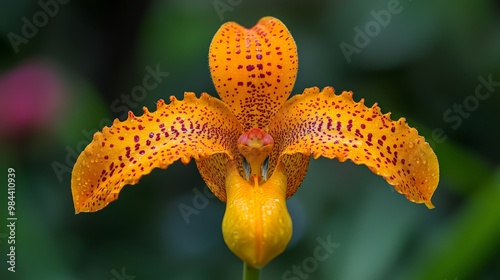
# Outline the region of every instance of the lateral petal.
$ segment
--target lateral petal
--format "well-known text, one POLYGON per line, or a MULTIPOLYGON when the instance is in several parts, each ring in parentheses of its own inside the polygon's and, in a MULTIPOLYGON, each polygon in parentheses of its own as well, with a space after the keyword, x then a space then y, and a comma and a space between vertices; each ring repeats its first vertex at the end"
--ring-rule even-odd
POLYGON ((404 118, 394 121, 390 119, 390 113, 382 114, 379 107, 375 104, 371 108, 365 107, 363 98, 360 102, 354 102, 352 98, 352 92, 344 92, 340 95, 335 95, 332 87, 326 87, 320 93, 318 88, 307 88, 303 94, 295 96, 285 103, 269 126, 269 132, 280 146, 276 149, 280 154, 280 161, 288 155, 301 154, 307 156, 312 154, 315 159, 321 156, 329 158, 337 158, 342 162, 349 159, 358 164, 364 164, 374 173, 381 176, 399 192, 405 195, 408 200, 417 203, 425 203, 428 208, 433 208, 431 198, 438 184, 439 178, 439 168, 437 158, 432 149, 422 136, 419 136, 417 130, 408 126, 404 118))
POLYGON ((271 17, 263 17, 253 28, 247 29, 234 22, 229 22, 222 25, 215 35, 211 43, 209 53, 209 66, 214 84, 219 95, 243 125, 245 131, 251 128, 265 128, 271 119, 288 97, 295 83, 298 66, 298 60, 296 46, 293 38, 284 24, 278 19, 271 17))
MULTIPOLYGON (((158 101, 156 111, 151 113, 145 107, 143 115, 138 117, 130 112, 127 120, 120 122, 117 118, 110 127, 105 127, 102 132, 94 134, 93 140, 79 156, 73 169, 71 182, 73 199, 76 213, 98 211, 117 199, 123 186, 136 184, 143 175, 147 175, 156 167, 165 168, 179 159, 186 165, 191 159, 205 159, 217 154, 225 154, 229 158, 233 158, 237 153, 236 141, 242 132, 241 126, 223 102, 204 93, 198 98, 192 93, 185 93, 184 100, 180 101, 174 97, 170 97, 170 104, 165 104, 163 100, 158 101)), ((225 189, 224 181, 219 188, 225 189)))

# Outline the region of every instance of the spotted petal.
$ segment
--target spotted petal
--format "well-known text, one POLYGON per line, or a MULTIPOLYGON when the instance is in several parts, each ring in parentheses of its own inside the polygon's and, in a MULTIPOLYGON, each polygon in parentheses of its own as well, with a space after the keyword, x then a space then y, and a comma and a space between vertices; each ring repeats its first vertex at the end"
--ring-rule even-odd
MULTIPOLYGON (((92 212, 100 210, 116 199, 124 185, 137 183, 142 176, 148 174, 156 167, 165 168, 179 159, 186 164, 193 158, 197 160, 206 160, 213 156, 218 157, 222 154, 231 159, 237 154, 236 142, 242 131, 241 125, 223 102, 206 94, 198 98, 192 93, 186 93, 183 101, 178 100, 174 97, 170 97, 170 104, 165 104, 163 100, 158 101, 156 111, 151 113, 145 107, 143 116, 136 117, 130 112, 127 120, 122 122, 115 120, 111 127, 105 127, 102 132, 98 132, 94 135, 93 140, 85 149, 78 158, 72 173, 72 192, 76 212, 92 212)), ((226 193, 223 179, 221 185, 216 182, 206 181, 215 194, 226 193)))
POLYGON ((298 66, 297 52, 295 42, 284 24, 276 18, 270 17, 263 17, 253 28, 247 29, 234 22, 229 22, 222 25, 213 38, 209 52, 209 63, 211 75, 217 91, 220 97, 228 106, 242 124, 245 130, 252 128, 266 128, 270 120, 288 97, 295 82, 298 66))
MULTIPOLYGON (((352 98, 352 92, 344 92, 340 95, 335 95, 333 88, 327 87, 320 93, 318 88, 310 88, 305 90, 303 94, 295 96, 285 103, 269 126, 269 132, 278 144, 275 154, 279 154, 271 164, 271 168, 276 165, 276 161, 285 161, 296 160, 294 164, 287 164, 287 173, 296 176, 303 176, 305 172, 297 169, 307 169, 307 161, 311 153, 315 159, 321 156, 329 158, 337 158, 342 162, 349 159, 358 164, 363 164, 376 174, 384 177, 387 182, 394 186, 397 191, 405 195, 411 201, 417 203, 425 203, 429 208, 433 208, 431 198, 438 184, 439 178, 439 168, 437 159, 433 151, 423 137, 418 135, 417 130, 408 126, 404 118, 394 121, 390 120, 390 114, 382 114, 379 107, 375 104, 370 109, 364 105, 362 100, 356 103, 352 98)), ((288 186, 295 192, 302 179, 288 186)), ((289 197, 293 192, 286 192, 289 197)))

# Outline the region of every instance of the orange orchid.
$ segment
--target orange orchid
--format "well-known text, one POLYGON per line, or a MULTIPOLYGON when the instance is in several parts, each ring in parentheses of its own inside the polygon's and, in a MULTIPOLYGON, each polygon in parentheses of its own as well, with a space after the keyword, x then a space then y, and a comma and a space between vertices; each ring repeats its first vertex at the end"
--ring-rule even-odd
POLYGON ((382 114, 378 106, 366 107, 362 98, 358 103, 353 101, 351 91, 336 95, 332 87, 327 87, 320 91, 317 87, 309 88, 287 100, 295 83, 298 66, 297 49, 293 38, 283 23, 274 17, 265 17, 249 30, 233 22, 224 23, 214 36, 209 52, 209 64, 213 82, 222 101, 203 92, 199 98, 187 91, 182 101, 170 96, 170 104, 159 99, 155 113, 145 108, 143 116, 136 116, 130 112, 126 121, 115 120, 112 125, 95 134, 92 141, 79 156, 72 173, 72 191, 76 213, 98 211, 117 199, 123 186, 136 184, 142 176, 148 174, 156 167, 165 168, 179 159, 186 165, 194 157, 202 177, 212 192, 227 205, 222 225, 224 239, 230 250, 251 267, 260 269, 284 250, 292 236, 292 223, 285 201, 294 194, 305 177, 311 155, 316 159, 321 156, 342 161, 349 159, 357 164, 364 164, 374 173, 381 176, 409 200, 433 208, 431 198, 438 184, 439 170, 436 156, 424 138, 402 118, 396 121, 391 120, 390 114, 382 114))

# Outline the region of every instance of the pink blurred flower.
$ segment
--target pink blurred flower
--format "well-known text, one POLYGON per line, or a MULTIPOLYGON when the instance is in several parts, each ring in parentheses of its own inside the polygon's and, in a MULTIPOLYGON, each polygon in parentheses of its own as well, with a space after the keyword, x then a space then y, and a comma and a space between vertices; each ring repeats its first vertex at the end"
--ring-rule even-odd
POLYGON ((54 120, 62 102, 64 87, 61 78, 52 66, 46 61, 37 60, 26 62, 5 72, 0 75, 0 138, 16 139, 20 137, 31 135, 35 131, 49 127, 54 120))

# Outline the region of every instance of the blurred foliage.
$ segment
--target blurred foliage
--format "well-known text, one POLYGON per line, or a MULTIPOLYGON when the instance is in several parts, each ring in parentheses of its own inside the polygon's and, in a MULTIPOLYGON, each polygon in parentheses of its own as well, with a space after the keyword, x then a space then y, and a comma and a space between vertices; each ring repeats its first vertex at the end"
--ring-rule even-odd
MULTIPOLYGON (((212 36, 224 21, 234 21, 250 27, 263 16, 272 15, 282 20, 292 33, 298 46, 300 66, 294 93, 300 93, 305 87, 333 85, 338 91, 353 90, 356 101, 364 97, 368 105, 378 102, 384 112, 392 112, 393 120, 403 116, 432 143, 441 165, 441 181, 433 200, 436 208, 432 210, 411 203, 363 166, 322 159, 311 162, 309 175, 289 204, 294 223, 294 237, 286 251, 263 270, 263 279, 279 279, 294 266, 302 266, 318 245, 317 238, 330 239, 341 245, 310 274, 308 279, 368 280, 393 279, 443 280, 448 279, 498 279, 500 252, 500 149, 494 147, 500 142, 499 120, 500 86, 496 85, 483 101, 474 96, 482 78, 500 82, 500 5, 498 1, 399 1, 399 9, 360 52, 351 54, 349 64, 340 47, 342 42, 355 46, 356 26, 363 30, 374 19, 374 15, 396 0, 360 1, 261 1, 196 0, 180 1, 0 1, 0 80, 16 69, 34 61, 42 64, 58 78, 54 82, 63 94, 43 96, 43 90, 26 78, 25 83, 33 88, 33 98, 53 98, 52 102, 37 102, 39 108, 51 104, 50 111, 28 109, 21 129, 11 131, 0 129, 0 174, 5 179, 8 166, 16 169, 17 273, 6 272, 6 240, 0 235, 2 269, 0 279, 119 279, 122 271, 139 279, 238 279, 242 264, 224 245, 220 229, 224 205, 215 198, 207 198, 206 206, 186 222, 178 208, 182 203, 192 206, 197 191, 205 188, 194 163, 184 166, 178 162, 165 170, 156 170, 137 185, 124 188, 118 201, 97 213, 74 215, 70 187, 70 171, 77 155, 91 139, 91 135, 115 118, 125 118, 121 105, 141 115, 143 105, 153 110, 158 99, 174 95, 181 99, 184 91, 207 92, 216 95, 208 70, 207 55, 212 36), (142 81, 147 69, 157 67, 170 74, 139 102, 128 103, 123 97, 142 81), (24 19, 42 21, 40 3, 57 3, 57 9, 26 42, 13 47, 10 33, 22 36, 24 19), (463 114, 456 111, 458 106, 465 108, 463 114)), ((0 234, 6 233, 6 188, 2 187, 0 218, 2 226, 0 234)), ((0 85, 0 110, 5 111, 13 105, 0 85)), ((16 122, 13 116, 1 114, 1 128, 16 122)), ((18 111, 28 108, 21 104, 18 111)))

